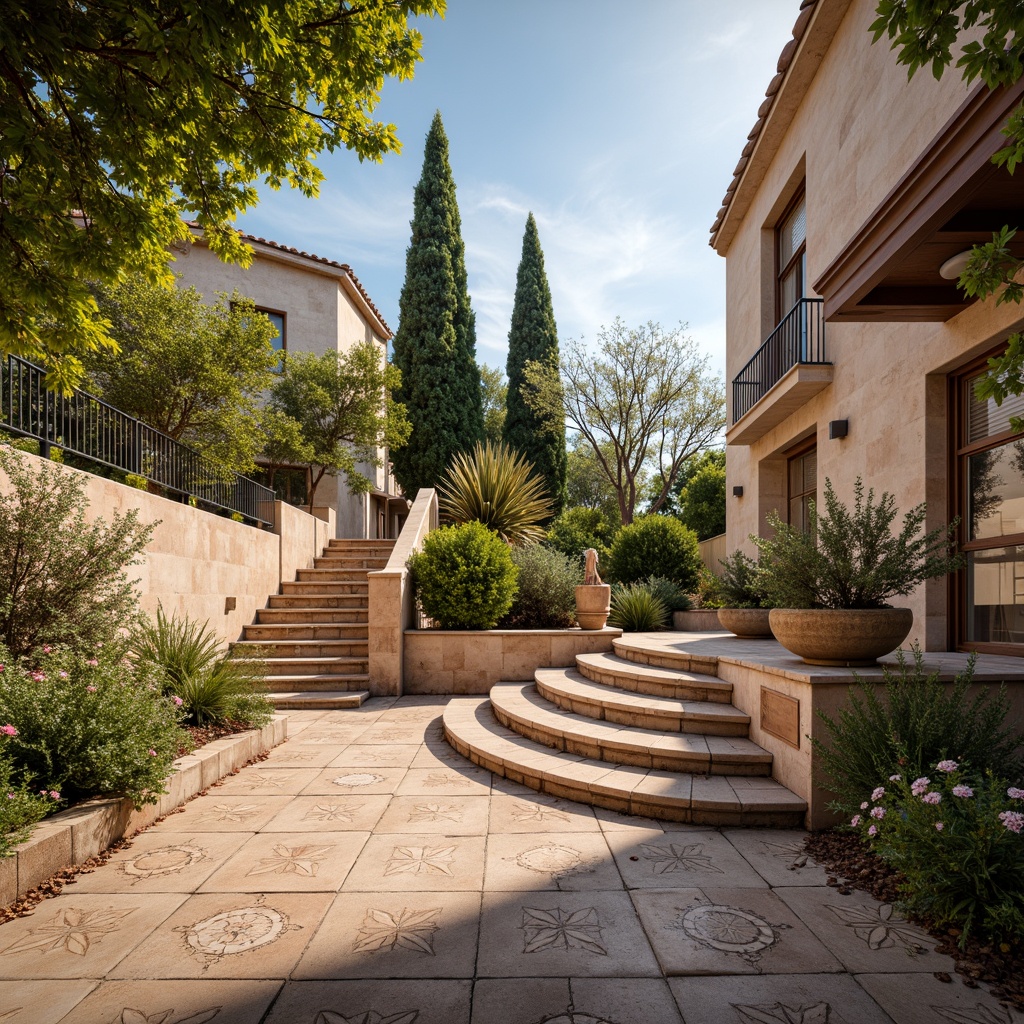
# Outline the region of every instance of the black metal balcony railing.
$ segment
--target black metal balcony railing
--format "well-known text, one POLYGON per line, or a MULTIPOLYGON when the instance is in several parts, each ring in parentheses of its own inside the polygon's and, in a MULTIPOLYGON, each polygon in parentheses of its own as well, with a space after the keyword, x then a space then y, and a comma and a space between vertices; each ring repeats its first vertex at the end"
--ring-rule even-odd
POLYGON ((732 419, 734 424, 753 407, 792 367, 798 364, 826 364, 823 300, 819 298, 803 298, 796 303, 732 382, 732 419))
POLYGON ((215 463, 196 451, 88 393, 77 389, 68 396, 46 390, 44 369, 12 355, 0 363, 0 428, 14 435, 39 441, 41 455, 48 456, 53 447, 97 464, 144 478, 180 500, 194 499, 199 506, 240 514, 246 521, 265 526, 273 526, 274 491, 215 463))

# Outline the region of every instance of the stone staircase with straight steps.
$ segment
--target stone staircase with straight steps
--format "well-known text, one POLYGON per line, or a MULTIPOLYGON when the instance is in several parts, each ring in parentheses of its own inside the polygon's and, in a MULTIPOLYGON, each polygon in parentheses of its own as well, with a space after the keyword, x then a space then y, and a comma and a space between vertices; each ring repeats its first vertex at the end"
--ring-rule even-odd
POLYGON ((748 738, 749 717, 731 704, 732 685, 714 676, 715 664, 677 652, 645 647, 641 638, 625 636, 614 642, 615 653, 577 655, 576 668, 538 668, 533 683, 498 683, 487 698, 455 698, 443 713, 445 738, 462 755, 497 774, 556 796, 637 815, 697 824, 793 827, 803 824, 807 803, 771 778, 773 755, 748 738))
POLYGON ((312 708, 317 709, 359 706, 368 696, 369 665, 368 642, 368 572, 384 568, 394 546, 394 540, 333 539, 311 568, 298 570, 296 581, 283 581, 280 594, 269 597, 268 607, 257 612, 257 622, 245 627, 244 638, 231 646, 235 655, 262 654, 267 673, 265 688, 278 709, 312 708))

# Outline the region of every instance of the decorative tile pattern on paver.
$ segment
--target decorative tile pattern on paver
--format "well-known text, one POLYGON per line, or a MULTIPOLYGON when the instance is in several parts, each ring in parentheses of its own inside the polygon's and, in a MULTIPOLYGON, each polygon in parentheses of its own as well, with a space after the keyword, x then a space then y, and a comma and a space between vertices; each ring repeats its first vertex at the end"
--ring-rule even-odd
POLYGON ((384 984, 371 981, 320 981, 290 982, 285 985, 268 1018, 268 1024, 466 1024, 469 1018, 470 986, 466 981, 392 980, 384 984))

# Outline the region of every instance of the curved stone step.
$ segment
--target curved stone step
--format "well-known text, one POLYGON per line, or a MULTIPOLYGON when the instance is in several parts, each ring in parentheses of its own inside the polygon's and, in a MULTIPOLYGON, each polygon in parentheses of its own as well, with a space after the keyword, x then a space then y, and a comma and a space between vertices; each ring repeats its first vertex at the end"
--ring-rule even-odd
POLYGON ((278 710, 309 710, 359 708, 370 695, 368 690, 355 690, 349 691, 330 691, 308 692, 300 691, 267 693, 267 697, 278 710))
POLYGON ((717 676, 718 656, 701 654, 691 650, 675 650, 670 647, 654 647, 645 644, 642 640, 623 637, 613 641, 614 652, 624 659, 638 664, 661 667, 683 672, 691 672, 705 674, 713 677, 717 676))
POLYGON ((577 654, 577 667, 581 674, 596 682, 643 694, 680 699, 732 703, 732 685, 713 676, 650 665, 643 665, 611 653, 577 654))
POLYGON ((723 736, 747 736, 751 718, 730 704, 704 701, 692 701, 638 694, 591 681, 573 669, 546 668, 535 671, 535 682, 540 695, 565 710, 635 728, 723 736))
POLYGON ((459 753, 492 772, 553 795, 622 812, 695 824, 791 827, 802 825, 807 803, 770 778, 709 776, 612 765, 564 752, 556 752, 519 735, 496 721, 488 698, 453 698, 445 708, 443 720, 445 738, 459 753))
POLYGON ((606 762, 664 770, 703 774, 770 775, 773 755, 748 739, 742 737, 710 736, 687 733, 656 733, 577 715, 551 704, 538 693, 534 684, 499 683, 490 690, 491 707, 497 720, 517 733, 546 746, 606 762))

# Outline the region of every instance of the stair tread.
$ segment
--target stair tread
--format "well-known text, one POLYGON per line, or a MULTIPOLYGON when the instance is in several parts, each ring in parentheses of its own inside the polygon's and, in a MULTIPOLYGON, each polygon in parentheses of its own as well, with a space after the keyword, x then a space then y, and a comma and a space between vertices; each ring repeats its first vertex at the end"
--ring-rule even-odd
POLYGON ((369 681, 369 673, 313 673, 306 675, 279 675, 266 678, 266 684, 271 685, 276 689, 300 690, 304 687, 300 684, 320 684, 365 683, 369 681))
POLYGON ((670 817, 675 820, 734 822, 797 824, 806 810, 806 802, 770 778, 714 776, 621 766, 551 749, 527 739, 502 726, 494 716, 488 698, 453 698, 445 708, 443 719, 445 734, 456 750, 492 771, 524 782, 531 787, 596 805, 627 809, 630 813, 670 817))
POLYGON ((317 639, 288 639, 264 641, 250 640, 232 641, 232 648, 261 647, 271 644, 285 644, 299 648, 308 647, 350 647, 354 645, 364 645, 368 642, 368 638, 317 639))
POLYGON ((269 692, 264 695, 279 709, 326 708, 360 707, 370 695, 369 690, 339 690, 337 691, 307 691, 269 692))
POLYGON ((577 665, 581 663, 604 671, 634 678, 642 678, 669 683, 693 683, 709 689, 731 693, 733 685, 715 677, 706 674, 634 662, 610 652, 580 654, 576 656, 577 665))

